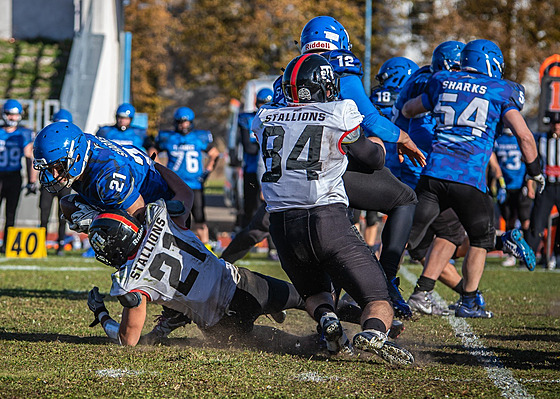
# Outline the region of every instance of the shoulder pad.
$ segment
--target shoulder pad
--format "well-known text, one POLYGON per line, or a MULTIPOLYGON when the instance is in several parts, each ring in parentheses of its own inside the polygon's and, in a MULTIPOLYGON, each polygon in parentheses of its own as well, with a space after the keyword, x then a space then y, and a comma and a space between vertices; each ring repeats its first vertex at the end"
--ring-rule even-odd
POLYGON ((520 111, 523 109, 525 101, 525 89, 523 85, 516 82, 505 79, 504 79, 512 89, 512 91, 510 99, 520 111))
POLYGON ((140 293, 136 292, 130 292, 123 295, 118 296, 117 298, 123 307, 128 308, 133 308, 137 307, 141 304, 142 300, 142 296, 140 293))
POLYGON ((341 76, 348 75, 356 75, 361 78, 363 74, 363 69, 361 61, 351 52, 348 50, 335 50, 321 54, 328 59, 332 66, 334 71, 341 76))

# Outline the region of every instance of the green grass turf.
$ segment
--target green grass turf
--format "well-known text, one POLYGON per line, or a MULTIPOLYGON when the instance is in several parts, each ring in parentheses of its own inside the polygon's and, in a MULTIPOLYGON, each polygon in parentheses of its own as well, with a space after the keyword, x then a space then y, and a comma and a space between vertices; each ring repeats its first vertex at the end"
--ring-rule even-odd
MULTIPOLYGON (((76 254, 62 257, 52 256, 43 260, 19 260, 0 258, 0 398, 55 397, 140 397, 144 398, 181 397, 273 397, 320 398, 324 397, 381 398, 499 398, 501 394, 475 357, 465 349, 446 319, 426 316, 405 322, 406 329, 397 342, 412 351, 416 359, 415 366, 402 369, 389 367, 376 357, 366 354, 353 357, 342 355, 330 357, 316 344, 315 323, 301 311, 289 311, 287 321, 280 326, 264 316, 259 319, 252 335, 244 338, 226 337, 211 340, 205 337, 192 325, 174 331, 166 342, 154 346, 120 347, 110 342, 100 327, 88 328, 93 316, 86 305, 87 291, 96 284, 104 294, 109 290, 111 269, 90 259, 85 259, 76 254), (40 270, 6 270, 6 266, 43 266, 40 270), (79 271, 59 271, 58 267, 76 267, 79 271)), ((560 274, 539 269, 532 273, 522 269, 499 267, 499 259, 489 259, 481 287, 495 318, 487 320, 468 320, 469 325, 480 340, 500 361, 529 394, 539 398, 560 398, 560 293, 560 274)), ((265 254, 251 254, 237 264, 263 273, 286 278, 278 263, 265 260, 265 254)), ((435 288, 448 303, 457 300, 457 295, 439 284, 435 288)), ((145 333, 153 327, 152 319, 160 312, 160 306, 150 305, 145 333)), ((106 304, 112 316, 119 321, 120 305, 108 297, 106 304)), ((413 288, 411 282, 402 280, 403 295, 407 299, 413 288)), ((404 264, 416 276, 421 270, 419 265, 404 264)), ((345 324, 351 334, 357 331, 356 326, 345 324)))

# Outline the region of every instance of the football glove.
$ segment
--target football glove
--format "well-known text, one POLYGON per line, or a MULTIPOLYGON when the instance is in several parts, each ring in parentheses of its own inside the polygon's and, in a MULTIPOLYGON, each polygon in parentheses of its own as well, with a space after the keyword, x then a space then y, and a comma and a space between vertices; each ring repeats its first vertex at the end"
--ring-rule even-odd
POLYGON ((205 170, 202 175, 198 177, 199 182, 202 184, 204 184, 208 177, 211 171, 205 170))
POLYGON ((87 303, 90 310, 94 313, 95 319, 90 325, 90 327, 94 327, 96 325, 100 322, 99 315, 105 312, 108 316, 108 312, 105 306, 103 301, 104 295, 100 294, 98 287, 94 287, 93 289, 89 291, 88 295, 88 299, 87 303))
POLYGON ((503 177, 498 178, 498 184, 499 186, 497 191, 496 198, 499 204, 503 204, 506 201, 507 193, 505 181, 503 177))
POLYGON ((533 176, 529 177, 537 183, 537 189, 539 194, 543 194, 542 193, 544 190, 546 185, 546 181, 543 174, 541 173, 539 174, 535 176, 533 176))
POLYGON ((37 188, 37 183, 33 182, 34 183, 29 182, 25 187, 26 191, 25 196, 28 196, 32 194, 36 194, 37 192, 38 186, 37 188))
POLYGON ((90 225, 94 219, 100 212, 96 210, 92 207, 86 204, 76 201, 75 204, 79 209, 72 214, 69 223, 69 228, 79 233, 87 233, 90 225))

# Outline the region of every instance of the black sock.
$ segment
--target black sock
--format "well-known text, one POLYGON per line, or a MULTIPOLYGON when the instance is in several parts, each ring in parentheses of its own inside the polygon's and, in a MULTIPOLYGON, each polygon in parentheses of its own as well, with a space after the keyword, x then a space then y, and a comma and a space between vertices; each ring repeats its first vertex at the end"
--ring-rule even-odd
POLYGON ((477 290, 474 291, 470 292, 468 292, 464 291, 462 295, 465 297, 469 297, 472 298, 476 297, 477 290))
POLYGON ((414 290, 415 292, 422 291, 429 291, 433 290, 435 286, 436 280, 434 280, 424 276, 420 276, 418 280, 414 290))
POLYGON ((329 312, 333 312, 334 314, 334 309, 332 305, 326 303, 320 305, 315 309, 313 318, 319 323, 323 314, 329 312))
POLYGON ((453 290, 461 295, 464 293, 463 286, 463 279, 461 279, 459 283, 453 288, 453 290))
POLYGON ((503 244, 501 236, 495 236, 495 243, 494 248, 499 251, 503 250, 503 244))
POLYGON ((363 330, 375 330, 380 331, 386 334, 387 330, 385 325, 380 319, 376 318, 370 318, 365 321, 362 326, 363 330))

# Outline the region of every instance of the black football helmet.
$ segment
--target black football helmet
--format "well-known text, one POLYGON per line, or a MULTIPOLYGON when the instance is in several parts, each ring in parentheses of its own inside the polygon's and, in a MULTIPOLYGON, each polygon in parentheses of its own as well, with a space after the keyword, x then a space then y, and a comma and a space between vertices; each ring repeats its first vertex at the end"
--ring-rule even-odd
POLYGON ((287 101, 291 103, 329 102, 337 99, 339 92, 339 80, 328 60, 319 54, 309 53, 297 57, 292 60, 285 69, 282 80, 282 88, 287 101))
POLYGON ((94 219, 89 228, 88 235, 89 242, 95 253, 96 259, 110 266, 118 268, 126 262, 128 257, 135 253, 144 235, 144 228, 140 222, 134 217, 122 210, 110 210, 102 212, 94 219))

